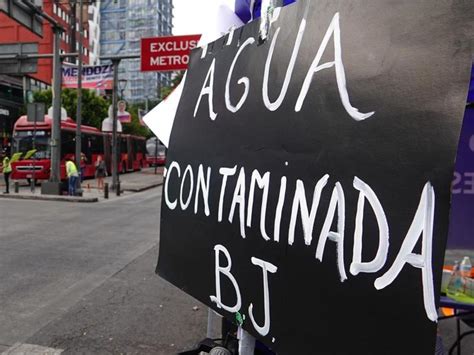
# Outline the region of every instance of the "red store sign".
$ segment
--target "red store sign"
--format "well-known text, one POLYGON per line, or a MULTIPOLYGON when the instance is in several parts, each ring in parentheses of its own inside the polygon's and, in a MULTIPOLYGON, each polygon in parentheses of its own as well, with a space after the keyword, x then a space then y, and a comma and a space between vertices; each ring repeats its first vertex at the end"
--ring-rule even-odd
POLYGON ((165 71, 186 70, 189 62, 189 54, 192 49, 196 47, 201 36, 202 35, 188 35, 184 36, 172 36, 149 38, 142 38, 141 43, 141 71, 165 71))

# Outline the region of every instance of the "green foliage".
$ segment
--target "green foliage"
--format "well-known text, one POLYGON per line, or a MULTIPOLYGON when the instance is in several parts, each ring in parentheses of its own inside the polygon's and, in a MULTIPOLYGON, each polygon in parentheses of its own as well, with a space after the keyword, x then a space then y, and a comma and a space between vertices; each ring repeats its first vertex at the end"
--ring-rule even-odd
POLYGON ((161 90, 161 97, 164 99, 178 86, 182 79, 184 75, 184 71, 181 71, 176 74, 176 75, 172 80, 171 85, 167 87, 163 87, 161 90))
MULTIPOLYGON (((109 102, 96 94, 94 90, 82 89, 82 104, 81 108, 82 124, 99 128, 100 130, 101 126, 102 120, 107 117, 108 113, 109 102)), ((67 112, 69 117, 75 120, 77 111, 77 89, 66 89, 68 88, 62 90, 61 95, 62 106, 67 112)), ((34 98, 35 102, 41 102, 45 103, 47 108, 51 107, 52 99, 52 93, 51 89, 34 92, 34 98)))
POLYGON ((46 90, 37 91, 33 92, 34 101, 40 103, 45 103, 47 108, 52 105, 52 90, 50 89, 46 90))
POLYGON ((127 134, 131 134, 141 136, 148 138, 152 136, 151 132, 146 126, 142 126, 139 121, 138 114, 138 109, 144 109, 144 104, 134 104, 130 105, 127 105, 127 112, 131 113, 132 119, 132 123, 122 123, 123 132, 127 134))

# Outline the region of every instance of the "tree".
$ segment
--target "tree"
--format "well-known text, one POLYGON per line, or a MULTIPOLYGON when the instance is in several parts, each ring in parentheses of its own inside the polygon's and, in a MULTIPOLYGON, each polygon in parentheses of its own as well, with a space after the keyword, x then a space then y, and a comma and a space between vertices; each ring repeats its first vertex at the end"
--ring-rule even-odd
POLYGON ((161 96, 163 100, 178 86, 182 79, 184 75, 184 71, 179 71, 172 80, 170 86, 164 87, 161 90, 161 96))
POLYGON ((144 104, 132 104, 127 106, 127 111, 130 113, 132 122, 130 123, 122 123, 123 131, 124 133, 147 137, 148 138, 152 136, 150 130, 145 126, 141 126, 138 116, 138 109, 144 109, 144 104))
MULTIPOLYGON (((81 109, 82 124, 95 127, 100 129, 101 127, 102 120, 108 116, 108 108, 110 104, 107 100, 96 94, 94 90, 82 89, 82 111, 81 109)), ((68 116, 75 120, 77 111, 77 89, 69 89, 67 88, 62 90, 61 95, 61 104, 67 112, 68 116)), ((52 100, 52 93, 51 89, 34 92, 34 98, 35 102, 44 102, 48 108, 51 106, 52 100)))

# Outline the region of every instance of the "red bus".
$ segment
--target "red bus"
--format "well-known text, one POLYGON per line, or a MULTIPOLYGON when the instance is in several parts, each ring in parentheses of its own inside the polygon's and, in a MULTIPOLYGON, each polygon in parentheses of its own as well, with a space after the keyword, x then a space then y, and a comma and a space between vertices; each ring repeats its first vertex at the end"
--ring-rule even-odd
MULTIPOLYGON (((25 179, 46 180, 50 178, 51 158, 51 138, 52 118, 46 114, 44 122, 37 122, 35 127, 33 123, 28 121, 26 116, 21 116, 14 125, 13 140, 13 153, 22 153, 20 159, 12 164, 12 179, 25 179), (33 148, 33 140, 35 145, 35 152, 31 155, 33 148)), ((105 133, 94 127, 81 125, 81 152, 85 155, 84 178, 95 177, 95 163, 99 154, 103 157, 106 163, 109 173, 111 173, 111 161, 112 141, 110 133, 105 133)), ((131 135, 118 134, 118 171, 123 173, 131 171, 139 170, 146 165, 146 157, 145 138, 131 135)), ((69 117, 61 121, 61 149, 60 173, 61 179, 66 179, 65 166, 65 159, 74 157, 75 149, 76 123, 69 117)))
POLYGON ((160 166, 166 164, 166 147, 156 138, 149 138, 146 142, 146 151, 147 149, 146 159, 148 166, 160 166))

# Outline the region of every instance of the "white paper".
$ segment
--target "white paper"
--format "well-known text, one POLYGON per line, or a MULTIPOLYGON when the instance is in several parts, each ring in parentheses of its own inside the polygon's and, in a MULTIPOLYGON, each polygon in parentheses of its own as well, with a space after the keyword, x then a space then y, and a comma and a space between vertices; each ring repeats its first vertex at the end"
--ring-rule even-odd
MULTIPOLYGON (((185 75, 181 82, 169 96, 146 115, 144 117, 144 122, 165 146, 169 148, 169 142, 176 112, 180 99, 186 75, 185 75)), ((215 10, 215 15, 213 16, 214 22, 205 19, 201 19, 203 26, 202 35, 199 44, 200 47, 204 47, 202 51, 207 51, 207 44, 219 38, 231 30, 233 28, 240 27, 244 24, 233 11, 228 6, 220 5, 215 10)))
POLYGON ((174 120, 184 84, 186 77, 185 73, 181 82, 168 97, 152 109, 149 113, 144 116, 143 120, 150 129, 167 148, 169 145, 169 141, 174 120))

